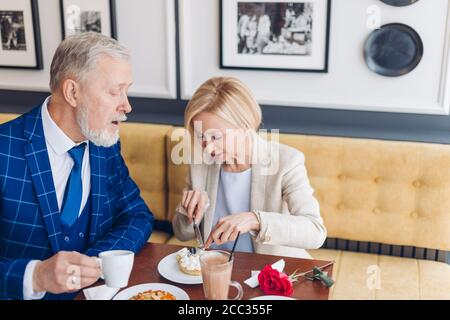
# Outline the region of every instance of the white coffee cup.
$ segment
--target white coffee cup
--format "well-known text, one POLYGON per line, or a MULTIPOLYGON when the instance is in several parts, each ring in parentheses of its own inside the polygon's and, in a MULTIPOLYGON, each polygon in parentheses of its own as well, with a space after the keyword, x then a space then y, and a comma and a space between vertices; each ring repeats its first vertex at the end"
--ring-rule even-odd
POLYGON ((98 260, 101 267, 104 279, 107 286, 111 288, 123 288, 127 286, 130 275, 133 267, 134 259, 134 252, 125 250, 114 250, 110 251, 100 252, 98 260))

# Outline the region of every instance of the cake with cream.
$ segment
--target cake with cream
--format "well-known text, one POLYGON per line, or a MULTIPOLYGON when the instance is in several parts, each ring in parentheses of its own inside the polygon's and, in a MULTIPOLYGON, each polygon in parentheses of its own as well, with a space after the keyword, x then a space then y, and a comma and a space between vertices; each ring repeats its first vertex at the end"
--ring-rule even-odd
POLYGON ((187 248, 183 248, 177 252, 176 259, 178 263, 179 267, 182 272, 190 275, 199 276, 201 275, 200 258, 204 251, 200 249, 196 249, 194 253, 187 248))

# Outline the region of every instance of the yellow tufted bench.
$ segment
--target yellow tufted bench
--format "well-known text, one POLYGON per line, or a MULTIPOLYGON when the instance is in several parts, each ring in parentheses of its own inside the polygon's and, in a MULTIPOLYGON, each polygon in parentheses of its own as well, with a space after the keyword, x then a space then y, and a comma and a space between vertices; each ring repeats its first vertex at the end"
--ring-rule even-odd
MULTIPOLYGON (((305 155, 309 176, 321 206, 321 211, 330 237, 335 238, 450 251, 450 146, 433 144, 295 135, 281 135, 281 142, 300 149, 305 155)), ((333 276, 336 282, 330 293, 330 299, 450 299, 450 266, 440 262, 328 249, 309 250, 315 259, 336 260, 333 276), (381 281, 372 281, 377 274, 381 281)), ((170 159, 171 151, 178 142, 170 139, 175 127, 161 125, 126 123, 121 129, 122 152, 132 177, 140 187, 142 196, 158 220, 157 229, 148 240, 152 242, 190 245, 194 242, 180 242, 169 233, 170 223, 183 188, 187 170, 186 166, 177 166, 170 159)), ((12 119, 17 115, 0 115, 0 123, 12 119)))
MULTIPOLYGON (((328 230, 328 236, 333 238, 429 248, 450 251, 450 146, 429 144, 296 135, 280 135, 280 142, 299 149, 305 154, 309 176, 321 206, 321 211, 328 230)), ((337 281, 330 293, 330 299, 450 299, 450 266, 440 262, 336 250, 310 250, 311 255, 317 259, 336 261, 333 277, 337 281), (378 274, 380 281, 373 286, 369 282, 378 274)), ((168 219, 172 217, 184 186, 184 180, 187 170, 186 166, 175 166, 168 158, 168 219)), ((172 131, 167 137, 167 149, 168 155, 179 141, 170 141, 172 131)), ((189 245, 193 243, 183 243, 172 237, 168 243, 189 245)))

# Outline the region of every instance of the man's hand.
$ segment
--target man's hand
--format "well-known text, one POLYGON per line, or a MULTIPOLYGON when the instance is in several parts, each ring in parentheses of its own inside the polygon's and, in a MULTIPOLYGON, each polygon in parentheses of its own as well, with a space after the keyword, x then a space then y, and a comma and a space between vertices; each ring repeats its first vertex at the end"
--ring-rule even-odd
POLYGON ((205 247, 208 248, 213 242, 219 245, 232 241, 235 241, 239 233, 243 234, 250 231, 260 231, 260 225, 255 213, 251 212, 242 212, 244 213, 235 214, 224 217, 220 219, 215 227, 210 234, 205 244, 205 247))
POLYGON ((57 294, 71 292, 75 292, 83 288, 90 286, 98 280, 101 274, 101 270, 99 264, 95 258, 89 257, 76 252, 60 252, 47 260, 39 262, 36 266, 33 275, 33 290, 36 292, 47 292, 57 294))

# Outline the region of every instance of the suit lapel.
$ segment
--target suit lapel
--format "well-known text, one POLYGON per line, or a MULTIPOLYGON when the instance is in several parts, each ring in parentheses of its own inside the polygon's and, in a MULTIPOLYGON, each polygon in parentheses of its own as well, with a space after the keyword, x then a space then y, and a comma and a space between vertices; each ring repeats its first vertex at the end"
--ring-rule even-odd
POLYGON ((90 229, 89 244, 92 245, 96 242, 100 234, 99 223, 103 213, 104 204, 106 200, 106 160, 103 148, 95 146, 91 141, 89 144, 91 175, 91 190, 90 194, 91 198, 91 218, 90 229))
POLYGON ((204 220, 203 233, 205 240, 209 235, 212 228, 213 219, 216 203, 218 186, 220 174, 220 170, 221 166, 216 164, 208 166, 207 177, 206 191, 209 196, 210 194, 210 206, 205 214, 204 220))
POLYGON ((252 176, 251 181, 252 179, 251 192, 251 210, 261 210, 264 206, 266 183, 267 176, 261 174, 261 165, 252 165, 252 176))
POLYGON ((38 107, 26 116, 25 123, 24 137, 29 141, 23 147, 24 156, 27 162, 33 184, 47 231, 51 247, 54 253, 60 251, 62 238, 60 223, 60 214, 57 201, 53 178, 45 139, 43 129, 41 114, 41 107, 38 107))
MULTIPOLYGON (((267 167, 271 165, 271 156, 268 150, 268 142, 264 140, 258 136, 255 136, 254 141, 253 151, 252 158, 252 169, 251 202, 251 210, 264 210, 265 206, 266 193, 267 175, 267 167)), ((253 246, 256 252, 259 252, 260 243, 256 242, 256 236, 252 236, 253 246)))
POLYGON ((270 166, 270 157, 268 154, 267 146, 267 142, 263 140, 257 136, 255 136, 254 140, 252 156, 252 169, 251 202, 251 210, 261 210, 266 206, 264 206, 266 187, 266 182, 267 178, 266 169, 269 164, 270 166))

